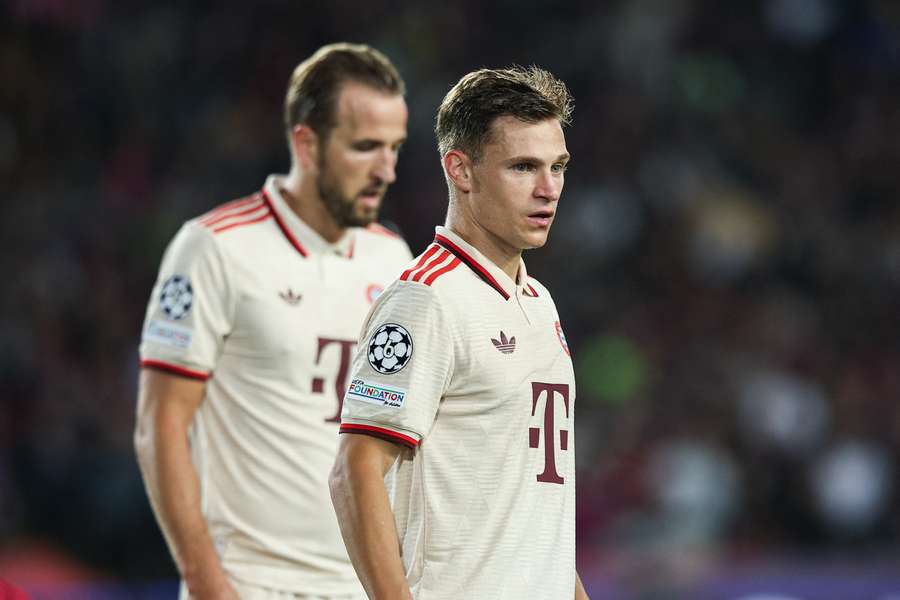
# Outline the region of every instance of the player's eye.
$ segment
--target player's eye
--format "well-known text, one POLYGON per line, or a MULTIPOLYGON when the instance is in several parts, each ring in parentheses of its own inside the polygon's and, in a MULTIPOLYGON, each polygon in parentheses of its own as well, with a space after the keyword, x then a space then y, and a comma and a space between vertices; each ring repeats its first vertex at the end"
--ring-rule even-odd
POLYGON ((566 172, 568 168, 568 165, 564 163, 555 163, 551 168, 552 172, 557 174, 561 174, 566 172))
POLYGON ((518 163, 511 166, 514 171, 522 173, 530 172, 534 170, 534 165, 526 162, 518 163))
POLYGON ((363 140, 353 144, 352 146, 355 150, 365 152, 374 150, 378 147, 378 143, 373 140, 363 140))

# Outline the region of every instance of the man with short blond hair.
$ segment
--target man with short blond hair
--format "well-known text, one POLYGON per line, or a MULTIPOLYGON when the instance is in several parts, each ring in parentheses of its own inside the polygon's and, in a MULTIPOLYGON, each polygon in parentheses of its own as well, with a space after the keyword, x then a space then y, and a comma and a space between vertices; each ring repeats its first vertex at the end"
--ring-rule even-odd
POLYGON ((375 222, 385 191, 394 180, 399 147, 406 138, 407 113, 403 82, 393 65, 378 51, 363 45, 334 44, 322 48, 295 69, 285 98, 285 122, 292 161, 288 175, 270 175, 260 191, 216 208, 186 223, 167 248, 146 314, 140 351, 142 368, 135 445, 150 500, 183 580, 181 596, 199 599, 272 598, 359 600, 365 596, 346 553, 328 494, 327 476, 336 451, 338 424, 348 368, 359 327, 374 299, 412 258, 401 238, 375 222))
POLYGON ((562 128, 571 118, 571 98, 564 84, 543 69, 478 70, 463 77, 445 97, 438 114, 436 132, 450 197, 446 226, 437 228, 434 243, 379 297, 364 327, 343 406, 340 447, 331 478, 332 497, 350 557, 370 598, 432 600, 471 598, 498 600, 588 598, 575 569, 574 371, 557 311, 547 289, 527 274, 521 252, 544 246, 557 208, 569 157, 562 128))

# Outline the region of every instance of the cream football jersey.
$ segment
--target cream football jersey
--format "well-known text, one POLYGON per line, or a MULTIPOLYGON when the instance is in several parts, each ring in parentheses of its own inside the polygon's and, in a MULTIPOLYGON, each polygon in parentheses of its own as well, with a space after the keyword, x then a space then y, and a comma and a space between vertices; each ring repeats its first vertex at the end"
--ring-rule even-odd
POLYGON ((201 482, 204 515, 226 570, 238 580, 308 594, 360 593, 361 589, 345 550, 330 499, 327 478, 336 453, 341 404, 359 329, 376 296, 409 265, 411 255, 404 241, 380 226, 351 229, 337 244, 329 244, 296 216, 279 193, 279 177, 271 176, 258 194, 222 206, 185 224, 167 248, 147 310, 140 351, 142 365, 206 381, 206 396, 193 422, 192 449, 201 482))
POLYGON ((555 305, 546 289, 526 274, 524 262, 520 263, 516 282, 451 230, 439 226, 434 243, 379 297, 362 332, 343 406, 341 432, 373 435, 407 446, 386 479, 396 520, 405 572, 416 600, 475 598, 556 600, 575 596, 575 563, 574 372, 555 305))

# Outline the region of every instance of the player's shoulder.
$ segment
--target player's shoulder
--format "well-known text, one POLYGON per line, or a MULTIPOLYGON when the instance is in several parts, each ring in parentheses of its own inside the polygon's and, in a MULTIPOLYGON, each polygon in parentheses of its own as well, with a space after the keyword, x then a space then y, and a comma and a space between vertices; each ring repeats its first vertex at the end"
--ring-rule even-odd
POLYGON ((358 228, 357 238, 358 244, 362 249, 376 250, 379 254, 388 253, 395 253, 407 259, 412 255, 407 244, 403 237, 398 233, 379 223, 373 223, 365 227, 358 228))
POLYGON ((220 242, 233 237, 233 232, 241 231, 246 232, 263 223, 269 222, 274 215, 271 205, 261 191, 223 203, 200 215, 186 222, 184 228, 194 235, 210 237, 220 242))
POLYGON ((444 296, 457 290, 462 285, 467 285, 467 271, 459 258, 439 244, 432 242, 423 252, 413 259, 400 275, 398 282, 401 286, 413 289, 425 288, 430 290, 438 296, 444 296))
POLYGON ((221 252, 231 245, 241 246, 246 240, 244 236, 237 236, 234 232, 247 231, 257 224, 266 222, 272 218, 271 207, 260 192, 224 203, 200 215, 185 221, 169 245, 169 251, 179 256, 187 256, 221 252))
POLYGON ((426 310, 428 306, 436 306, 442 304, 454 271, 459 263, 445 259, 443 248, 435 244, 431 244, 420 254, 407 262, 397 278, 379 296, 377 303, 399 306, 407 306, 412 308, 426 310))

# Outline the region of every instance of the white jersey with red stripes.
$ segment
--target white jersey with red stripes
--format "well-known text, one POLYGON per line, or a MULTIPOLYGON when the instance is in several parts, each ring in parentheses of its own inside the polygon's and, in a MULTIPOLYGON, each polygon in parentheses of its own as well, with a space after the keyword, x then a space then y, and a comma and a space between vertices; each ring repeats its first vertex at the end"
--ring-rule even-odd
POLYGON ((434 243, 378 299, 363 329, 343 407, 341 432, 372 435, 406 446, 387 479, 406 572, 415 600, 475 598, 506 599, 559 599, 575 597, 575 555, 574 371, 554 302, 545 288, 528 276, 522 261, 515 281, 452 231, 438 226, 434 243))
POLYGON ((361 323, 378 294, 407 267, 412 256, 404 240, 380 226, 350 229, 340 241, 331 245, 296 216, 279 193, 279 176, 270 176, 259 193, 224 205, 184 225, 166 250, 146 314, 140 351, 142 365, 206 381, 206 396, 194 420, 192 447, 201 482, 204 515, 227 572, 235 579, 272 588, 314 595, 357 593, 362 591, 345 550, 330 499, 326 480, 336 453, 341 403, 361 323))

